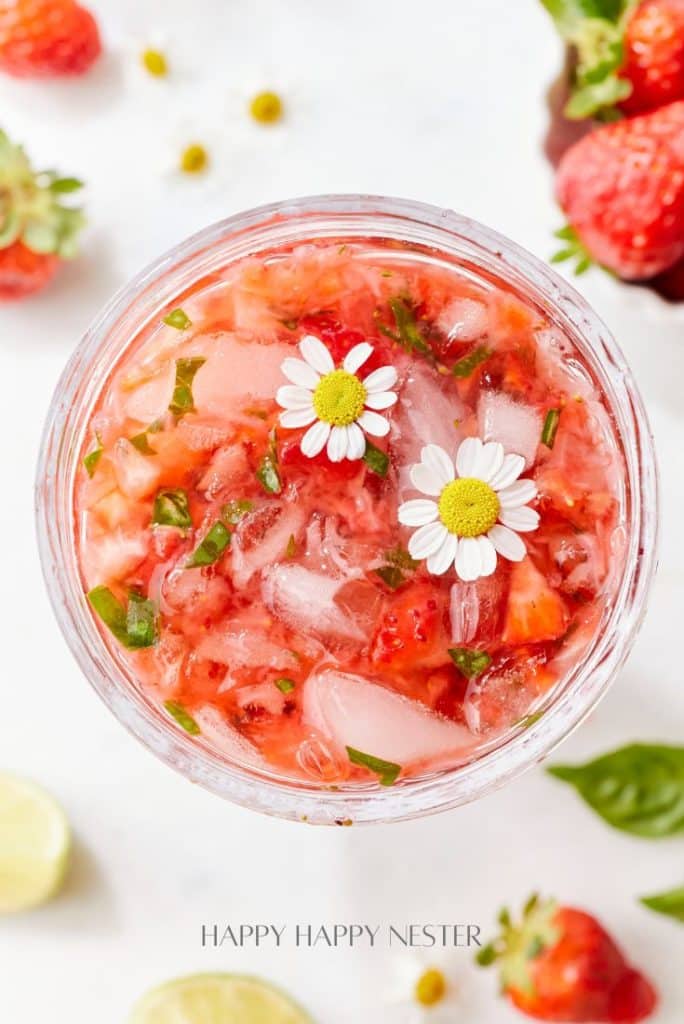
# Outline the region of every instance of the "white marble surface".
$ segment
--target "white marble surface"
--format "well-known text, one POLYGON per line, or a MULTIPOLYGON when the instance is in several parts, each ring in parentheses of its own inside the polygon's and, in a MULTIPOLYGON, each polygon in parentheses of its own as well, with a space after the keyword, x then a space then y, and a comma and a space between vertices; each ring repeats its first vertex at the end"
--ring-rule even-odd
MULTIPOLYGON (((411 197, 459 209, 492 225, 543 257, 551 252, 551 232, 560 222, 539 144, 544 122, 543 89, 557 66, 559 48, 538 0, 445 0, 315 3, 311 0, 166 0, 96 0, 110 53, 89 79, 51 86, 0 80, 2 123, 12 135, 25 140, 36 160, 85 177, 91 225, 82 260, 65 270, 55 287, 30 303, 0 310, 0 364, 3 376, 0 522, 4 541, 0 620, 3 647, 0 766, 48 784, 67 808, 78 837, 77 865, 64 897, 38 913, 0 922, 0 1017, 13 1024, 121 1024, 137 995, 156 982, 188 971, 224 969, 261 972, 289 987, 327 1024, 406 1019, 384 1002, 397 960, 388 950, 202 950, 199 931, 204 922, 424 922, 475 921, 487 925, 503 900, 519 902, 535 887, 598 911, 660 985, 664 997, 657 1024, 682 1021, 684 929, 638 908, 635 895, 682 883, 684 839, 647 843, 611 832, 564 789, 538 771, 475 806, 448 815, 387 828, 319 830, 258 817, 189 786, 129 738, 82 680, 56 628, 40 578, 33 531, 32 476, 42 422, 57 376, 88 322, 109 294, 156 254, 206 223, 249 206, 287 196, 334 191, 366 191, 411 197), (250 124, 242 113, 249 90, 270 83, 283 91, 290 109, 286 123, 269 131, 250 124), (208 142, 215 164, 203 180, 176 180, 163 172, 180 145, 196 137, 208 142), (170 82, 145 81, 135 68, 135 53, 149 39, 166 47, 176 72, 170 82)), ((684 680, 675 645, 680 634, 684 554, 681 540, 684 349, 682 317, 594 272, 580 286, 620 339, 641 382, 657 438, 662 467, 664 518, 662 565, 645 626, 622 677, 592 718, 563 748, 563 759, 578 760, 633 739, 683 740, 684 680)), ((463 950, 451 958, 459 993, 447 1020, 504 1024, 520 1018, 496 999, 494 977, 477 974, 463 950)))

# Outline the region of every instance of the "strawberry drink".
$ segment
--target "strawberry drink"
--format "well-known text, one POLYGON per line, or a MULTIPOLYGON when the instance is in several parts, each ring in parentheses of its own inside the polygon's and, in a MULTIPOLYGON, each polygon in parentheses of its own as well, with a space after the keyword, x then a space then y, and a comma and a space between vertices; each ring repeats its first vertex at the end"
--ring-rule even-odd
POLYGON ((428 266, 397 248, 336 240, 240 260, 208 285, 201 284, 137 337, 102 389, 89 422, 75 490, 82 586, 105 638, 145 696, 186 731, 222 753, 283 774, 327 784, 374 779, 387 786, 404 777, 465 764, 488 742, 530 717, 591 640, 623 546, 618 525, 623 472, 618 443, 600 387, 571 341, 500 282, 476 283, 455 269, 428 266))

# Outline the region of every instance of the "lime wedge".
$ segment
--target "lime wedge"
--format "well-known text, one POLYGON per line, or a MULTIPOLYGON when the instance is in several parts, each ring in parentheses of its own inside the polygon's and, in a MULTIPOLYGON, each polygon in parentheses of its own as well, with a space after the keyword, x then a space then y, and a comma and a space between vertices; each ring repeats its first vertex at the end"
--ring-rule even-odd
POLYGON ((69 824, 59 805, 43 790, 31 783, 6 775, 0 775, 0 912, 7 913, 30 909, 45 902, 55 895, 63 880, 68 866, 71 842, 69 824))
POLYGON ((169 982, 145 995, 133 1010, 128 1024, 312 1024, 311 1018, 282 992, 258 978, 227 974, 198 974, 169 982))

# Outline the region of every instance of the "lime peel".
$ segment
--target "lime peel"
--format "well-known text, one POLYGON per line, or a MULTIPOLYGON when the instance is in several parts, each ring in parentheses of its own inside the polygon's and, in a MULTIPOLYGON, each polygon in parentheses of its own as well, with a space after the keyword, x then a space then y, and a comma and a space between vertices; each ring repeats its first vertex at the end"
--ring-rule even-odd
POLYGON ((201 1024, 275 1024, 314 1024, 309 1015, 282 991, 260 978, 245 975, 208 973, 188 976, 171 981, 146 993, 134 1008, 129 1019, 129 1024, 201 1024))

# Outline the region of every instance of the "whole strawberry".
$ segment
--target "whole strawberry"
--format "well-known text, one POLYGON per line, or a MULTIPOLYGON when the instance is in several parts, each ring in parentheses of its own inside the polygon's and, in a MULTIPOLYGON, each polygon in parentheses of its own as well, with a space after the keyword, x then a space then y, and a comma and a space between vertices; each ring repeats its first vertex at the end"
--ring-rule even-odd
POLYGON ((82 183, 72 178, 60 178, 53 172, 34 172, 22 148, 13 144, 4 132, 0 131, 0 300, 21 298, 44 287, 52 278, 63 260, 73 258, 77 252, 77 237, 85 221, 81 210, 64 204, 63 196, 80 188, 82 183))
POLYGON ((606 125, 587 135, 567 151, 559 164, 556 181, 556 195, 574 233, 560 233, 571 242, 555 260, 578 254, 583 268, 589 258, 626 280, 646 280, 672 267, 684 254, 684 100, 644 115, 606 125))
POLYGON ((0 69, 16 77, 49 77, 79 75, 87 71, 101 53, 101 42, 97 24, 92 14, 73 0, 0 0, 0 69))
POLYGON ((684 98, 684 0, 644 0, 634 11, 627 22, 624 40, 624 59, 619 76, 630 84, 631 92, 620 104, 621 110, 629 115, 639 114, 684 98))
POLYGON ((580 910, 559 906, 553 901, 541 902, 535 895, 525 906, 521 923, 516 926, 505 909, 500 916, 501 936, 480 951, 478 961, 483 967, 498 962, 503 992, 516 1007, 528 1016, 541 1020, 571 1024, 599 1023, 634 1024, 650 1016, 657 1006, 657 995, 649 980, 626 962, 624 955, 611 937, 594 917, 580 910))

